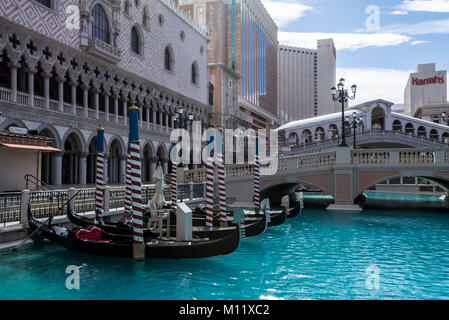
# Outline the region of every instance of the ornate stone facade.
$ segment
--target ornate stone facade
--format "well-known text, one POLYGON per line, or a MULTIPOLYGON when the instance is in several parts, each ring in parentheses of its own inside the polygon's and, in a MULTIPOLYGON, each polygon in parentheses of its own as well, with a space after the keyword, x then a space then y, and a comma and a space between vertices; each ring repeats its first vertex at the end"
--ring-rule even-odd
POLYGON ((105 142, 108 161, 106 171, 112 183, 119 183, 124 172, 128 128, 127 107, 131 104, 139 105, 143 161, 143 181, 150 181, 157 162, 161 160, 167 172, 169 141, 169 135, 174 126, 173 116, 178 107, 182 107, 197 120, 201 120, 206 127, 210 107, 206 104, 208 92, 206 39, 203 32, 174 9, 167 0, 149 0, 129 1, 129 14, 124 13, 124 0, 67 0, 51 2, 53 8, 48 8, 33 0, 8 0, 0 2, 0 112, 0 130, 12 125, 21 126, 54 139, 53 146, 62 149, 60 153, 45 156, 42 161, 42 180, 54 184, 81 184, 92 183, 93 161, 95 154, 95 131, 100 123, 105 129, 105 142), (98 3, 102 5, 108 19, 112 41, 108 44, 92 36, 92 7, 98 3), (65 24, 70 12, 69 5, 76 5, 80 10, 80 29, 75 30, 67 29, 65 24), (140 55, 132 52, 130 47, 131 29, 134 25, 138 30, 143 49, 140 55), (171 71, 164 70, 164 48, 168 45, 172 48, 174 67, 171 71), (191 83, 191 66, 194 61, 198 67, 198 84, 191 83), (179 35, 184 30, 184 41, 179 35))

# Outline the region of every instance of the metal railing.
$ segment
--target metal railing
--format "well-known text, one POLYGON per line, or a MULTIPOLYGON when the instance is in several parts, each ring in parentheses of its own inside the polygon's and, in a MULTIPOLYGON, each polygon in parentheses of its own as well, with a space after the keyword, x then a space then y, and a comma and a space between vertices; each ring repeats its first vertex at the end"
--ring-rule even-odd
MULTIPOLYGON (((63 206, 69 197, 69 188, 62 190, 29 191, 29 203, 30 209, 34 216, 38 218, 44 218, 50 215, 66 215, 67 208, 63 206)), ((0 223, 5 224, 11 222, 16 222, 21 221, 22 207, 21 209, 22 196, 22 192, 12 192, 10 193, 0 193, 0 223)), ((79 213, 86 212, 93 212, 95 209, 95 196, 96 192, 95 188, 83 188, 79 190, 74 199, 74 210, 79 213)), ((183 200, 204 197, 204 183, 198 183, 194 184, 178 184, 178 199, 183 200)), ((117 210, 124 207, 125 191, 125 187, 108 187, 109 193, 109 203, 105 204, 105 208, 117 210)), ((145 204, 151 200, 155 192, 155 185, 142 185, 142 202, 145 204)), ((171 189, 170 185, 166 185, 163 192, 166 200, 170 200, 171 196, 171 189)))
POLYGON ((9 222, 20 221, 21 209, 21 192, 9 192, 7 193, 0 193, 0 224, 5 224, 9 222))

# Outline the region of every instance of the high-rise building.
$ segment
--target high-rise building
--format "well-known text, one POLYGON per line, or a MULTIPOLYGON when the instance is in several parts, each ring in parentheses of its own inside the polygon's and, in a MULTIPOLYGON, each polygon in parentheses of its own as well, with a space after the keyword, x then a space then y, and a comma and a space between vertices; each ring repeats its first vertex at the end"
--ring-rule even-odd
POLYGON ((447 74, 446 70, 436 71, 435 63, 430 63, 426 64, 419 64, 415 73, 411 73, 408 80, 404 93, 404 113, 414 117, 420 107, 425 107, 426 105, 439 104, 447 102, 447 74))
POLYGON ((336 51, 332 39, 317 40, 317 49, 308 49, 296 47, 280 45, 278 48, 278 115, 282 123, 293 121, 336 112, 334 103, 331 96, 330 89, 335 86, 336 78, 336 51))
POLYGON ((210 28, 209 59, 209 70, 211 83, 214 87, 214 97, 213 101, 217 115, 223 115, 223 123, 232 118, 237 121, 240 126, 245 125, 257 128, 265 128, 269 127, 277 122, 277 27, 260 0, 179 0, 178 4, 186 12, 200 25, 210 28), (225 93, 231 88, 237 88, 236 96, 231 98, 231 102, 235 97, 234 109, 230 111, 225 93))

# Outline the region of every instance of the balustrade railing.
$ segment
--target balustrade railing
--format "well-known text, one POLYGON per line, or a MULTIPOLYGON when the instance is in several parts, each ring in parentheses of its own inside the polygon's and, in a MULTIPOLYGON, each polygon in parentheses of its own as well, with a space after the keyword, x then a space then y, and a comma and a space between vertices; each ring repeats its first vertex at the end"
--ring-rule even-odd
POLYGON ((297 168, 315 168, 320 167, 333 166, 336 162, 336 152, 328 152, 326 153, 311 154, 309 155, 299 156, 297 159, 297 168))
POLYGON ((399 152, 399 162, 405 164, 413 164, 420 163, 418 164, 434 163, 435 161, 435 157, 433 152, 421 151, 409 151, 405 152, 399 152))
MULTIPOLYGON (((172 128, 151 123, 149 123, 149 127, 145 121, 142 125, 142 129, 158 132, 162 132, 170 134, 172 130, 172 128)), ((11 90, 7 88, 0 87, 0 101, 12 102, 12 97, 11 90)), ((29 94, 23 92, 17 91, 17 98, 15 103, 28 106, 29 104, 29 94)), ((45 97, 35 96, 34 99, 34 107, 42 109, 47 109, 45 97)), ((100 110, 99 115, 100 120, 106 122, 115 122, 115 114, 111 113, 106 118, 106 113, 100 110)), ((48 109, 52 111, 60 112, 59 107, 59 100, 49 99, 48 102, 48 109)), ((64 102, 63 107, 63 112, 67 114, 73 114, 73 104, 64 102)), ((76 115, 81 117, 85 116, 84 110, 84 106, 77 105, 76 110, 76 115)), ((91 119, 96 119, 96 110, 89 108, 88 111, 88 117, 91 119)), ((118 123, 123 124, 124 120, 124 116, 118 115, 118 123)))
POLYGON ((356 164, 386 164, 390 163, 390 152, 374 151, 375 152, 369 151, 357 151, 351 153, 351 163, 356 164))

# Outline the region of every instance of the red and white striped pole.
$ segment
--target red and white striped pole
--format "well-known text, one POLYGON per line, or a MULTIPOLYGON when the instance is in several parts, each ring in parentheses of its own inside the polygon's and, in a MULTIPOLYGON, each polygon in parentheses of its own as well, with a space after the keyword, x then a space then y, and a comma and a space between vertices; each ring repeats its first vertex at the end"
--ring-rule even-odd
POLYGON ((135 106, 131 106, 129 109, 130 133, 130 152, 131 174, 132 206, 131 204, 133 219, 133 256, 135 260, 141 260, 145 259, 145 248, 143 230, 142 198, 141 171, 140 147, 138 122, 139 112, 139 108, 135 106))
POLYGON ((227 216, 226 209, 227 211, 226 198, 225 175, 224 162, 224 158, 223 153, 218 153, 218 168, 219 190, 219 196, 220 218, 220 225, 224 226, 227 222, 227 216))
POLYGON ((214 192, 214 175, 213 158, 209 155, 207 159, 206 170, 206 226, 211 227, 213 226, 213 214, 214 192))
POLYGON ((104 198, 104 130, 101 126, 97 130, 97 147, 96 170, 96 210, 98 213, 99 218, 103 218, 104 198))
POLYGON ((256 213, 259 209, 260 205, 260 167, 258 151, 258 140, 256 137, 256 150, 254 166, 254 205, 256 208, 256 213))
POLYGON ((131 214, 131 193, 132 195, 131 186, 132 183, 131 178, 131 172, 130 151, 130 143, 128 143, 128 153, 126 165, 126 169, 125 190, 125 198, 124 202, 125 208, 125 216, 130 218, 131 214))
POLYGON ((171 197, 172 207, 175 211, 176 213, 177 199, 177 167, 178 167, 176 163, 172 162, 171 182, 171 197))

